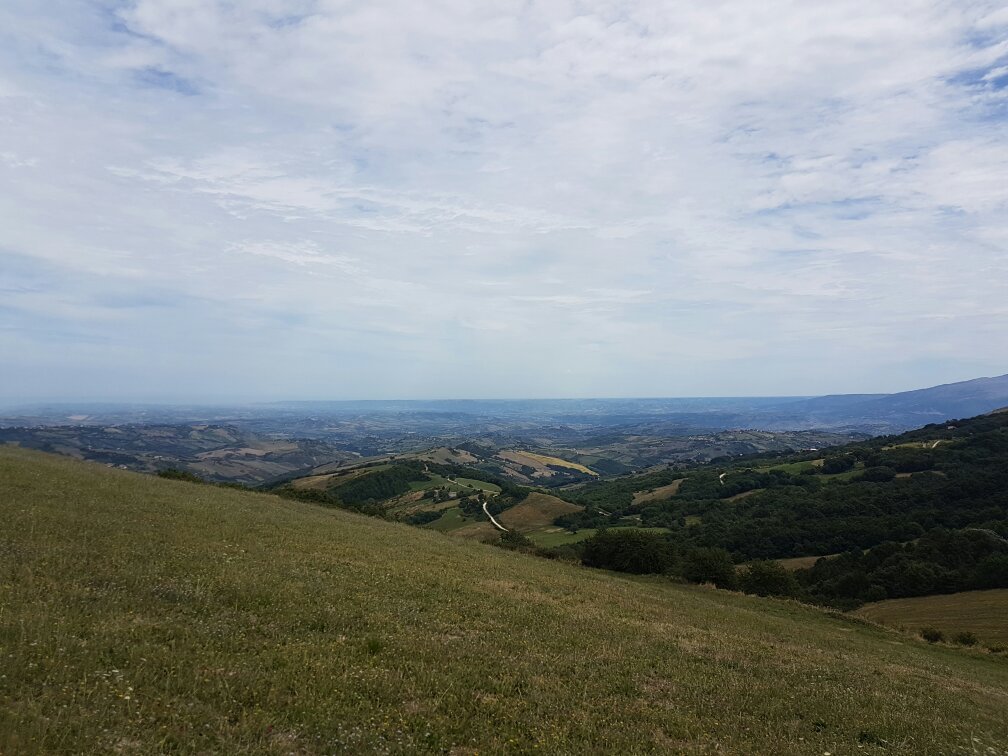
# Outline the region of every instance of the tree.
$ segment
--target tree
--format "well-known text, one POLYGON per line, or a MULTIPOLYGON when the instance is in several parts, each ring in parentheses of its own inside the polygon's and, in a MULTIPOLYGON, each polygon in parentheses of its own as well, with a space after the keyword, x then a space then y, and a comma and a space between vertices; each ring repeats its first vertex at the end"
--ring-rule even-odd
POLYGON ((692 583, 711 583, 720 588, 734 588, 737 582, 734 564, 729 553, 725 550, 720 548, 697 548, 686 553, 683 565, 683 576, 692 583))
POLYGON ((798 590, 798 584, 795 576, 776 561, 768 560, 760 560, 751 563, 741 570, 738 576, 739 587, 745 592, 761 596, 795 596, 798 590))
POLYGON ((872 467, 865 470, 860 479, 867 482, 887 482, 893 480, 896 474, 895 470, 890 467, 884 466, 872 467))
POLYGON ((674 553, 668 540, 660 535, 632 528, 602 529, 585 541, 582 550, 582 562, 588 566, 638 574, 660 574, 668 571, 674 562, 674 553))

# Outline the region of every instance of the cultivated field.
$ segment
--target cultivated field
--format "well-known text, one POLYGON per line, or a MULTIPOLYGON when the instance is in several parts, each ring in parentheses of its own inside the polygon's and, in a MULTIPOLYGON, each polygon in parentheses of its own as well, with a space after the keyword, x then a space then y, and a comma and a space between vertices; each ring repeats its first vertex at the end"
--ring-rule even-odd
POLYGON ((550 465, 569 469, 597 477, 598 474, 585 466, 556 457, 522 451, 499 451, 497 456, 509 462, 534 469, 537 476, 548 477, 553 475, 554 471, 550 469, 550 465))
POLYGON ((856 611, 857 615, 891 626, 914 631, 929 627, 941 630, 949 637, 962 632, 972 632, 983 642, 989 644, 1008 645, 1008 589, 973 591, 950 594, 888 600, 865 605, 856 611))
POLYGON ((266 495, 160 479, 18 449, 0 447, 0 753, 531 753, 557 754, 675 752, 806 754, 893 753, 999 753, 1008 748, 1008 663, 985 652, 933 646, 858 621, 790 603, 672 584, 662 579, 635 580, 528 556, 419 529, 266 495))

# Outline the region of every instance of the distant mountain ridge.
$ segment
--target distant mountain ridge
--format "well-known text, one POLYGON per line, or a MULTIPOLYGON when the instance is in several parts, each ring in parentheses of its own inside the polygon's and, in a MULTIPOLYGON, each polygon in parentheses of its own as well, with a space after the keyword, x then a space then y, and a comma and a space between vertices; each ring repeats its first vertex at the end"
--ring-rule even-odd
POLYGON ((971 417, 1008 406, 1008 374, 889 394, 841 394, 821 396, 677 397, 549 399, 321 401, 281 402, 226 406, 96 404, 72 403, 25 406, 0 416, 0 428, 20 428, 205 424, 226 425, 242 432, 273 439, 311 439, 347 446, 366 438, 377 441, 366 450, 356 449, 367 456, 384 451, 407 451, 429 446, 481 437, 499 445, 512 445, 518 441, 551 442, 577 446, 595 442, 594 436, 608 433, 670 437, 681 437, 728 430, 801 431, 820 429, 832 432, 890 434, 946 419, 971 417))
POLYGON ((780 406, 781 411, 790 408, 806 414, 810 423, 823 425, 871 423, 905 429, 948 419, 970 417, 994 411, 1008 405, 1008 374, 1002 376, 981 378, 892 394, 866 395, 834 395, 802 400, 780 406))

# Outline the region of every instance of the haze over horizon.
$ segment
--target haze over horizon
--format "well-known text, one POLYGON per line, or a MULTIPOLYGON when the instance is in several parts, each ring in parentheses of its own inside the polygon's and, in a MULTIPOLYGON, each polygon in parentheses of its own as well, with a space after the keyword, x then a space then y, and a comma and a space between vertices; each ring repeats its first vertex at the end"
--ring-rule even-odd
POLYGON ((365 4, 307 0, 107 0, 0 7, 0 402, 83 401, 243 402, 256 400, 742 396, 896 392, 1008 372, 1008 9, 1000 2, 801 3, 643 3, 365 4))

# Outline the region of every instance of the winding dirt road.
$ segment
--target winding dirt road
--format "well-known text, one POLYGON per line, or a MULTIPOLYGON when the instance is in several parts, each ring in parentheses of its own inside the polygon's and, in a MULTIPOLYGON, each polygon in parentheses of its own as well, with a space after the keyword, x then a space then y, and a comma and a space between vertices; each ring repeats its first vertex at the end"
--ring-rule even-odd
POLYGON ((499 523, 489 512, 487 507, 487 503, 485 500, 482 504, 483 511, 495 527, 504 532, 508 532, 508 529, 499 523))

